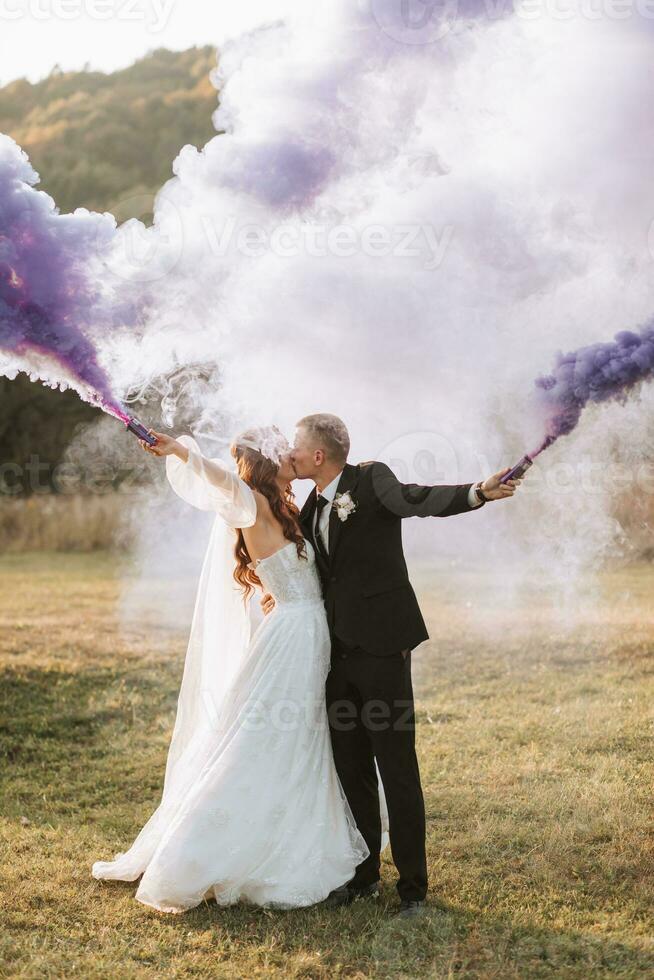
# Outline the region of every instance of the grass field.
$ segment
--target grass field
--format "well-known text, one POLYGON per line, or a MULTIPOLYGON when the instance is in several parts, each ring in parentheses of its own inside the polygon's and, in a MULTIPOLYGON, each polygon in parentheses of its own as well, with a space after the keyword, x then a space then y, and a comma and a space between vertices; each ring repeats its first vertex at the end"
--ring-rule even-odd
MULTIPOLYGON (((91 863, 127 846, 158 801, 185 645, 187 610, 180 612, 179 631, 157 624, 156 616, 120 627, 118 559, 102 552, 89 555, 6 555, 0 559, 0 585, 2 922, 0 976, 9 977, 415 978, 654 977, 652 821, 652 760, 654 680, 653 566, 639 565, 601 574, 594 583, 596 599, 580 599, 573 616, 561 616, 556 601, 536 592, 515 603, 471 602, 479 584, 470 573, 422 570, 418 579, 432 637, 413 657, 419 706, 419 750, 427 801, 432 904, 425 919, 400 926, 389 915, 395 904, 394 871, 387 855, 381 902, 331 912, 308 910, 280 913, 242 907, 222 911, 209 904, 178 917, 158 914, 133 901, 134 884, 98 883, 89 876, 91 863)), ((174 580, 166 583, 171 602, 177 593, 174 580)))

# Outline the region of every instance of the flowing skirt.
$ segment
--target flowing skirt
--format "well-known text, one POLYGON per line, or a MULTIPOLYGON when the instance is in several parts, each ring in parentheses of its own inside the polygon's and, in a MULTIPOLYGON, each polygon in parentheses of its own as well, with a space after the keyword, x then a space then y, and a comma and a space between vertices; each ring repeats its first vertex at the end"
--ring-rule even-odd
POLYGON ((244 900, 258 905, 288 908, 313 905, 353 877, 357 865, 369 854, 365 841, 357 829, 334 767, 325 703, 325 682, 330 660, 330 642, 322 599, 279 603, 253 635, 246 658, 217 714, 207 705, 207 719, 185 749, 181 775, 165 787, 163 800, 130 848, 110 862, 95 862, 91 873, 98 879, 134 880, 142 875, 136 895, 138 901, 164 912, 180 913, 213 896, 221 906, 244 900))

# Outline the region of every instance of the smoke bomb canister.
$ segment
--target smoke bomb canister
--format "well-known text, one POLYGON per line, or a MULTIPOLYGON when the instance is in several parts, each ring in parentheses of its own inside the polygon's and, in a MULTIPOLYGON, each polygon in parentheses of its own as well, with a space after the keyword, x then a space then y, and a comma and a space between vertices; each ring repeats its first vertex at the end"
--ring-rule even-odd
POLYGON ((533 464, 533 459, 528 455, 524 455, 514 467, 509 472, 506 476, 502 478, 502 482, 505 482, 509 480, 518 479, 522 478, 525 473, 533 464))
POLYGON ((126 424, 126 428, 133 433, 140 439, 145 441, 149 445, 154 447, 157 443, 157 439, 149 433, 145 426, 134 417, 132 417, 126 424))

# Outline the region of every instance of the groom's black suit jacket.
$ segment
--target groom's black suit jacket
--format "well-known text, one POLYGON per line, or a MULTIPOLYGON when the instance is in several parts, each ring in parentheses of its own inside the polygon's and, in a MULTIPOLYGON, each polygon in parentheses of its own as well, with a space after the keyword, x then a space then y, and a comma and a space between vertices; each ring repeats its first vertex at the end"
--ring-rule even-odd
MULTIPOLYGON (((357 508, 342 522, 333 504, 329 521, 329 561, 325 561, 316 548, 316 559, 322 584, 330 633, 349 646, 359 647, 371 654, 384 656, 413 648, 429 637, 414 591, 410 583, 402 545, 401 520, 406 517, 450 516, 482 507, 471 508, 467 499, 471 484, 430 486, 400 483, 390 468, 382 462, 369 462, 356 465, 346 464, 338 485, 337 494, 349 492, 357 508)), ((304 536, 314 543, 313 524, 317 495, 315 487, 301 510, 300 519, 304 536)))

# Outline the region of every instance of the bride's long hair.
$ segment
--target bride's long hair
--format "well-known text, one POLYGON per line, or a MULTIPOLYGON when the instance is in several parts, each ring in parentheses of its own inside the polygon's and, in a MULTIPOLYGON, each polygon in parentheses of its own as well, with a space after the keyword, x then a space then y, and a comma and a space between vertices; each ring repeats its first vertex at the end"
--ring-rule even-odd
MULTIPOLYGON (((273 514, 280 524, 285 538, 296 545, 298 556, 306 558, 305 542, 299 526, 299 514, 290 482, 282 492, 276 480, 279 467, 275 462, 257 450, 242 446, 236 441, 230 448, 231 453, 236 462, 239 477, 253 489, 265 496, 269 503, 273 514)), ((261 586, 261 582, 253 568, 249 567, 252 560, 247 548, 242 530, 237 528, 237 540, 235 548, 236 566, 234 572, 234 577, 244 591, 244 598, 246 601, 257 586, 261 586)), ((245 431, 240 438, 247 439, 252 437, 251 433, 245 431)))

